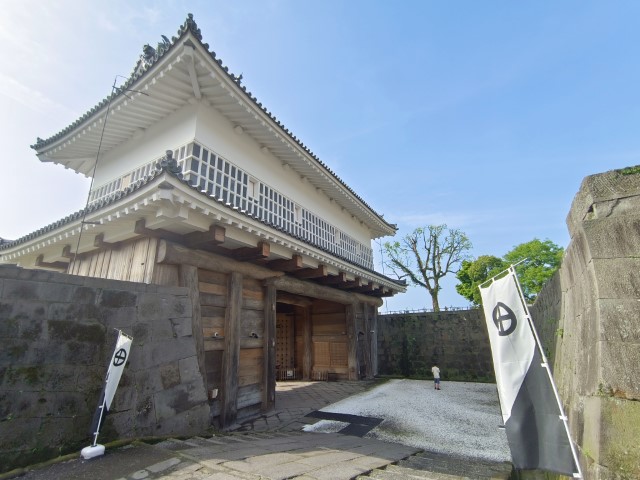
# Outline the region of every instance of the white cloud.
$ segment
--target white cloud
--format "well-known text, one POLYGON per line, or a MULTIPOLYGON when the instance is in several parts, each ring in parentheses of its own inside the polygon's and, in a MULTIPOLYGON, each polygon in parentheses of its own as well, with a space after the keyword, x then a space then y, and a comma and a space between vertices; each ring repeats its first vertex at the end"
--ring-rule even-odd
POLYGON ((55 111, 64 111, 72 113, 69 109, 55 102, 39 91, 23 83, 19 82, 13 78, 0 72, 0 94, 5 96, 38 113, 49 113, 55 111))

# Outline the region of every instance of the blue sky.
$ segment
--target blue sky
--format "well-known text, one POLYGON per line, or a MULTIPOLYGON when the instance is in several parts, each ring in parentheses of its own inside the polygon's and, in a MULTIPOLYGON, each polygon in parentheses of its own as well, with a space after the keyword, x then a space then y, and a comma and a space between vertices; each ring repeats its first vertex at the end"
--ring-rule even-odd
MULTIPOLYGON (((67 126, 109 94, 116 75, 129 76, 145 42, 155 45, 163 35, 172 36, 191 11, 207 43, 267 108, 379 213, 406 233, 421 225, 446 223, 467 233, 474 246, 471 255, 502 255, 516 245, 538 237, 566 246, 569 240, 564 218, 584 176, 640 163, 640 66, 636 51, 640 41, 640 2, 542 1, 531 2, 465 1, 228 1, 66 1, 4 0, 0 5, 0 38, 3 48, 0 66, 0 134, 4 148, 0 160, 0 238, 18 238, 84 207, 89 180, 61 167, 40 163, 29 146, 38 136, 46 138, 67 126)), ((431 306, 426 292, 411 288, 408 293, 388 300, 383 311, 431 306)), ((468 302, 456 294, 452 277, 442 291, 440 305, 465 306, 468 302)))

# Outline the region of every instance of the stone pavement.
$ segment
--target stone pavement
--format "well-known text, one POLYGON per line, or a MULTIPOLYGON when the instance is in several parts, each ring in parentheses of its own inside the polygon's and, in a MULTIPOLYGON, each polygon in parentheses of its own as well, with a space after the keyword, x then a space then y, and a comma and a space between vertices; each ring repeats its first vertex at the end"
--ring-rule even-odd
POLYGON ((248 432, 253 431, 299 431, 307 424, 316 423, 318 419, 304 417, 310 413, 323 408, 331 404, 348 397, 362 392, 376 385, 376 381, 340 382, 320 382, 289 381, 277 383, 276 401, 274 410, 257 418, 243 422, 236 431, 248 432))
POLYGON ((168 439, 152 445, 138 442, 119 448, 108 448, 104 456, 87 461, 77 458, 29 471, 20 476, 20 480, 140 480, 144 479, 183 480, 245 480, 297 478, 301 480, 345 480, 354 478, 392 480, 410 478, 449 480, 468 478, 507 479, 510 465, 454 458, 420 451, 416 448, 373 439, 335 433, 308 433, 299 431, 306 424, 318 421, 305 415, 337 401, 370 388, 375 382, 278 382, 276 409, 271 413, 240 425, 240 431, 208 437, 193 437, 186 440, 168 439))

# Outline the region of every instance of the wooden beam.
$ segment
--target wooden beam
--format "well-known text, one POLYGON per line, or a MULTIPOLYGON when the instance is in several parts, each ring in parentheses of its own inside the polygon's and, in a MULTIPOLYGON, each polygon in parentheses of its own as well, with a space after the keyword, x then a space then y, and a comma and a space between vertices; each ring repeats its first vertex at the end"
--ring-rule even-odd
MULTIPOLYGON (((202 378, 206 380, 207 376, 205 362, 205 352, 200 299, 199 290, 198 267, 184 264, 179 266, 179 277, 180 285, 188 288, 188 293, 192 308, 192 334, 196 349, 196 353, 198 364, 202 378)), ((207 389, 210 387, 205 385, 207 389)))
POLYGON ((305 279, 312 279, 324 277, 328 276, 328 269, 326 265, 320 265, 316 268, 305 268, 292 273, 298 278, 305 279))
POLYGON ((302 256, 294 254, 291 259, 281 259, 270 261, 266 264, 269 268, 286 272, 291 272, 297 270, 302 269, 303 265, 302 256))
POLYGON ((321 279, 320 282, 326 285, 333 285, 342 283, 346 282, 346 273, 344 272, 339 272, 338 275, 330 275, 326 277, 321 279))
POLYGON ((57 269, 66 270, 68 266, 68 263, 64 262, 44 262, 43 260, 44 256, 41 254, 36 258, 35 262, 35 266, 38 267, 57 269))
POLYGON ((243 275, 237 272, 229 274, 228 287, 228 298, 224 324, 225 328, 225 349, 223 353, 222 378, 222 395, 220 409, 220 425, 222 429, 230 428, 236 421, 237 414, 238 379, 239 375, 241 321, 242 301, 242 287, 243 275))
POLYGON ((312 323, 310 307, 303 308, 302 316, 303 330, 302 334, 303 348, 303 363, 302 368, 303 380, 311 380, 312 364, 313 343, 312 340, 312 323))
POLYGON ((256 247, 244 247, 236 249, 230 251, 235 259, 241 261, 262 260, 268 258, 270 254, 270 244, 267 242, 259 242, 256 247))
POLYGON ((375 377, 378 373, 378 312, 377 308, 372 308, 371 311, 370 321, 371 341, 372 368, 372 375, 375 377))
POLYGON ((331 301, 343 304, 349 304, 358 301, 374 305, 378 307, 383 303, 380 298, 349 292, 342 291, 338 289, 327 286, 319 285, 309 281, 302 280, 289 276, 281 276, 266 281, 273 282, 278 290, 309 297, 331 301))
POLYGON ((303 307, 308 307, 313 304, 313 300, 307 297, 292 294, 285 292, 279 292, 277 298, 277 302, 292 305, 303 307))
POLYGON ((184 236, 184 244, 191 248, 199 248, 205 246, 219 245, 225 242, 226 234, 226 228, 214 224, 210 226, 208 231, 204 232, 193 232, 184 236))
POLYGON ((217 272, 226 273, 238 272, 248 277, 260 280, 282 276, 284 272, 277 272, 261 266, 240 262, 236 260, 213 253, 200 250, 192 250, 180 245, 163 240, 158 242, 158 250, 157 263, 164 264, 185 264, 197 266, 201 268, 217 272))
POLYGON ((163 229, 150 229, 146 227, 146 223, 145 219, 141 219, 136 222, 134 228, 134 233, 148 237, 162 239, 180 243, 183 241, 183 236, 163 229))
POLYGON ((64 245, 61 255, 64 258, 72 259, 75 258, 75 253, 72 253, 71 250, 71 245, 66 245, 65 247, 64 245))
POLYGON ((120 242, 105 242, 104 239, 104 233, 99 233, 94 239, 94 247, 95 247, 99 249, 107 249, 116 247, 120 242))
POLYGON ((348 289, 358 289, 362 287, 362 280, 360 277, 356 277, 353 281, 348 281, 344 283, 345 284, 341 286, 341 288, 348 289))
POLYGON ((263 336, 264 340, 263 353, 263 384, 262 411, 269 411, 273 409, 275 405, 276 381, 276 305, 277 292, 274 283, 269 283, 265 286, 264 309, 264 331, 263 336))
POLYGON ((377 288, 376 286, 375 288, 373 282, 370 282, 355 290, 356 291, 360 293, 372 293, 376 292, 377 288))
POLYGON ((364 337, 363 341, 365 369, 365 374, 367 379, 373 379, 373 358, 372 354, 373 346, 372 341, 373 335, 371 331, 371 318, 372 314, 370 305, 362 304, 363 311, 364 337))

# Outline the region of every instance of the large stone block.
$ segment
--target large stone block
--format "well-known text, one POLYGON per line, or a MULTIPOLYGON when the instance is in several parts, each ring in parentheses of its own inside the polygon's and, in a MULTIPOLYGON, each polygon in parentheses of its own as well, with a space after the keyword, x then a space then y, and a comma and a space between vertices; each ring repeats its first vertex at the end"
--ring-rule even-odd
POLYGON ((55 415, 54 404, 50 401, 51 397, 45 392, 40 391, 12 390, 7 389, 6 398, 0 399, 0 411, 5 411, 4 415, 0 416, 1 419, 34 418, 42 418, 55 415))
POLYGON ((165 363, 173 362, 181 359, 194 356, 196 353, 195 348, 195 344, 192 338, 188 337, 181 337, 183 338, 178 338, 154 343, 151 347, 151 357, 152 365, 159 365, 165 363))
POLYGON ((47 318, 51 320, 66 321, 71 321, 79 323, 86 322, 101 322, 105 310, 93 304, 88 304, 61 302, 56 302, 48 304, 47 318))
POLYGON ((3 309, 4 318, 18 320, 27 320, 25 319, 43 321, 46 319, 47 307, 47 303, 39 301, 27 301, 15 299, 8 303, 4 303, 5 307, 3 309))
POLYGON ((605 386, 605 391, 612 394, 617 397, 636 400, 640 400, 640 343, 601 342, 601 356, 602 382, 605 386))
POLYGON ((63 343, 62 354, 63 363, 89 365, 104 365, 104 360, 105 356, 102 349, 97 347, 96 343, 88 342, 81 342, 72 340, 63 343))
POLYGON ((198 361, 196 356, 179 360, 179 368, 180 378, 182 382, 189 382, 193 381, 198 380, 202 381, 202 374, 200 371, 198 361))
POLYGON ((208 402, 202 379, 190 382, 181 384, 169 389, 156 393, 153 397, 157 421, 161 422, 178 414, 199 406, 204 405, 208 406, 208 402))
POLYGON ((169 339, 178 337, 176 336, 174 331, 172 321, 170 318, 159 318, 151 324, 151 335, 154 341, 160 341, 169 339))
POLYGON ((137 402, 137 393, 135 385, 125 386, 127 385, 119 385, 114 396, 111 408, 114 411, 125 412, 127 417, 130 418, 130 412, 134 410, 137 402))
POLYGON ((133 381, 135 385, 139 396, 151 396, 155 393, 163 390, 164 388, 161 373, 159 368, 154 368, 134 372, 133 381))
POLYGON ((640 299, 606 299, 600 298, 597 303, 600 316, 600 338, 605 341, 622 342, 626 342, 640 344, 640 299))
POLYGON ((55 283, 33 282, 14 280, 5 280, 3 296, 5 299, 9 299, 29 301, 48 301, 69 302, 72 297, 74 287, 63 283, 55 283))
POLYGON ((159 369, 162 383, 163 389, 169 389, 175 387, 181 383, 180 367, 178 362, 174 362, 163 365, 161 365, 159 369))
POLYGON ((590 221, 585 221, 583 226, 590 250, 592 258, 614 258, 637 257, 640 251, 640 216, 634 215, 632 216, 604 218, 590 221))
POLYGON ((103 307, 113 308, 132 307, 137 304, 138 294, 134 291, 104 289, 99 296, 99 305, 103 307))
POLYGON ((64 418, 72 418, 78 415, 88 415, 92 413, 96 405, 88 405, 86 395, 79 392, 59 392, 57 393, 48 395, 49 401, 53 401, 53 411, 55 417, 64 418))
POLYGON ((85 342, 93 344, 103 344, 106 340, 106 332, 105 328, 101 323, 95 322, 85 324, 70 320, 52 320, 48 322, 48 338, 54 341, 70 341, 85 342))
POLYGON ((42 384, 46 391, 75 391, 77 386, 78 376, 86 380, 86 376, 82 367, 74 365, 50 365, 46 366, 46 372, 42 384))
POLYGON ((594 271, 598 280, 598 298, 622 299, 627 298, 635 299, 640 298, 640 257, 634 258, 602 259, 594 259, 593 262, 594 271))
POLYGON ((10 338, 3 340, 2 348, 0 348, 0 365, 12 365, 18 362, 22 362, 28 356, 29 350, 29 343, 28 341, 10 338))
POLYGON ((70 299, 71 302, 77 304, 94 304, 96 303, 98 291, 94 288, 89 287, 85 286, 78 286, 73 289, 72 295, 70 299))
POLYGON ((206 404, 201 404, 188 410, 170 417, 159 419, 156 428, 157 435, 201 435, 209 429, 210 425, 210 407, 206 404))
POLYGON ((171 318, 170 320, 172 332, 172 337, 191 337, 193 334, 192 320, 189 316, 188 318, 183 317, 181 318, 171 318))
POLYGON ((170 318, 191 316, 191 303, 188 297, 184 296, 176 296, 168 294, 150 294, 141 294, 138 304, 139 315, 142 320, 147 320, 148 316, 154 319, 163 318, 170 318))
POLYGON ((135 346, 139 346, 148 345, 151 339, 151 329, 148 323, 135 322, 131 327, 131 331, 135 346))
POLYGON ((640 477, 640 444, 638 440, 640 436, 640 402, 617 399, 612 397, 598 396, 584 399, 585 411, 585 418, 584 429, 583 452, 597 464, 606 466, 608 472, 604 478, 634 479, 640 477))
POLYGON ((27 446, 33 444, 34 433, 39 431, 41 424, 41 419, 37 418, 11 418, 0 423, 0 451, 18 449, 23 449, 27 446))
MULTIPOLYGON (((19 321, 13 318, 3 317, 2 313, 3 309, 3 305, 10 306, 6 304, 0 304, 0 338, 17 338, 19 335, 19 321)), ((10 310, 6 309, 5 311, 10 310)))
POLYGON ((106 308, 101 309, 102 322, 107 330, 114 329, 122 330, 131 333, 133 324, 137 322, 137 307, 133 306, 132 307, 106 308))

